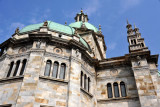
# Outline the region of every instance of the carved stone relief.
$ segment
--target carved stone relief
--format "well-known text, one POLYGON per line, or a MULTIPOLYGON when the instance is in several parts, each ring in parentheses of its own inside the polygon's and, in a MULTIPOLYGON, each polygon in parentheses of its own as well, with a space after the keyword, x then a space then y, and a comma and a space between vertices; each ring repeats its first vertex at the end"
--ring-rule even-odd
POLYGON ((116 69, 111 69, 110 71, 110 75, 115 76, 119 75, 118 74, 118 70, 116 69))
POLYGON ((18 53, 22 53, 26 52, 27 48, 26 50, 26 47, 23 47, 19 49, 18 53))
POLYGON ((58 48, 54 48, 53 52, 58 54, 62 54, 62 49, 58 48))

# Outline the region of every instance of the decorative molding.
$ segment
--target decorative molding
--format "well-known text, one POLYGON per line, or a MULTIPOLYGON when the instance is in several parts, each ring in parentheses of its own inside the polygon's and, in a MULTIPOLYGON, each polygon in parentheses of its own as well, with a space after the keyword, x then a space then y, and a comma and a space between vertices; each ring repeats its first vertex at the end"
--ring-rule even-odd
POLYGON ((119 98, 115 98, 101 99, 97 99, 97 102, 102 102, 107 103, 112 101, 116 101, 129 100, 137 100, 138 102, 139 98, 137 97, 117 97, 119 98))
POLYGON ((46 51, 44 56, 55 57, 61 59, 69 60, 69 57, 67 56, 63 56, 60 54, 58 54, 47 52, 46 51))
POLYGON ((84 89, 82 87, 80 88, 81 92, 82 92, 89 96, 91 98, 94 96, 92 94, 88 92, 84 89))
POLYGON ((22 75, 20 76, 8 77, 0 79, 0 84, 6 82, 10 83, 11 82, 19 80, 22 80, 24 77, 24 75, 22 75))
POLYGON ((47 76, 39 76, 39 78, 45 80, 58 82, 68 84, 68 80, 63 79, 59 79, 47 76))

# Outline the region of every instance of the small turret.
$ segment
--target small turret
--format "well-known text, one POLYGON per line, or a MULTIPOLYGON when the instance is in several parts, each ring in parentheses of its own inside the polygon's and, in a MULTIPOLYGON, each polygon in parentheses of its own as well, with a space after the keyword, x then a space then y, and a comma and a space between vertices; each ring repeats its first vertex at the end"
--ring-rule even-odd
POLYGON ((127 19, 127 27, 126 25, 128 37, 129 47, 129 51, 130 53, 140 51, 144 51, 148 50, 148 47, 146 47, 144 42, 144 38, 141 38, 141 33, 139 32, 139 28, 136 27, 136 25, 134 25, 134 30, 132 29, 132 25, 130 24, 129 23, 127 19))
POLYGON ((88 15, 84 14, 82 8, 80 13, 77 13, 76 17, 75 18, 76 23, 77 22, 81 21, 84 22, 88 22, 89 18, 88 20, 88 15))

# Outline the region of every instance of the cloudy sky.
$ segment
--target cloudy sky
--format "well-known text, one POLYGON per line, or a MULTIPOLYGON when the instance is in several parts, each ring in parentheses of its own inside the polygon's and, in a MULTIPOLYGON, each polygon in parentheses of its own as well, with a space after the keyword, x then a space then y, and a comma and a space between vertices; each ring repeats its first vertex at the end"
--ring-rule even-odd
MULTIPOLYGON (((17 27, 23 28, 24 26, 37 23, 40 23, 46 20, 50 20, 59 23, 64 24, 66 20, 68 25, 69 24, 75 21, 74 20, 76 13, 80 12, 81 8, 84 10, 84 13, 87 13, 89 17, 89 22, 97 27, 101 23, 103 33, 105 37, 105 41, 107 46, 107 58, 121 56, 125 55, 129 52, 128 47, 126 28, 126 20, 128 19, 133 26, 134 22, 138 28, 139 28, 143 38, 145 38, 145 43, 149 48, 151 50, 151 54, 159 54, 160 52, 160 0, 0 0, 0 43, 8 39, 14 32, 17 27)), ((158 63, 160 64, 160 59, 158 63)), ((160 71, 160 65, 159 69, 160 71)))

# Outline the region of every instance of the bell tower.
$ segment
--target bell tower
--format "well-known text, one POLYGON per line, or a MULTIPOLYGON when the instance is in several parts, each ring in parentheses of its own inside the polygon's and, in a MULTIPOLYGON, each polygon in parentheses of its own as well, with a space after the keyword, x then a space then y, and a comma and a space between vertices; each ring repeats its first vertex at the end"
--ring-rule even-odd
POLYGON ((139 28, 136 27, 136 25, 134 25, 134 29, 132 29, 132 25, 130 24, 129 23, 127 19, 127 27, 126 25, 127 31, 127 36, 129 44, 129 52, 132 53, 140 51, 148 51, 148 47, 146 47, 144 40, 145 39, 141 37, 141 33, 139 32, 139 28))
POLYGON ((84 14, 82 8, 80 13, 77 13, 76 17, 75 18, 76 23, 77 22, 81 21, 84 22, 88 22, 89 18, 88 20, 88 15, 84 14))

